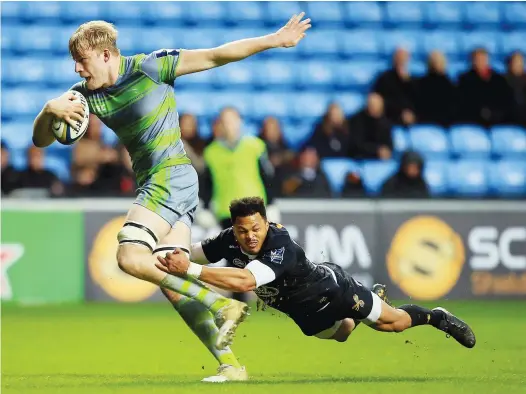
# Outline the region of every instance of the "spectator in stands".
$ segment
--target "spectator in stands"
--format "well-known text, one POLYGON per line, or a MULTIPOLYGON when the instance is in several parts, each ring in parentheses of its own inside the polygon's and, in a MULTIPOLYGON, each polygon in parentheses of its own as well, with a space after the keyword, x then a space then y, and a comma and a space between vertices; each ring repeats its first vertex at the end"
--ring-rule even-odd
POLYGON ((503 76, 492 70, 489 64, 489 57, 488 52, 484 49, 476 49, 471 53, 472 66, 470 70, 460 76, 458 87, 458 106, 459 112, 457 118, 458 122, 475 123, 485 126, 489 126, 509 121, 511 116, 512 100, 511 92, 503 76))
POLYGON ((315 148, 320 159, 331 157, 344 157, 348 154, 350 143, 349 132, 344 113, 340 105, 336 103, 331 103, 328 108, 321 121, 316 124, 314 131, 312 135, 305 145, 311 147, 315 148))
POLYGON ((196 117, 191 114, 182 114, 179 118, 179 123, 181 130, 181 134, 185 150, 192 163, 192 164, 200 176, 204 172, 205 164, 203 157, 203 153, 206 146, 206 141, 201 138, 198 133, 198 125, 196 117))
POLYGON ((512 120, 514 123, 526 125, 526 75, 524 72, 524 58, 521 52, 516 51, 509 56, 507 60, 507 71, 505 75, 506 81, 512 92, 513 98, 513 109, 512 120))
POLYGON ((416 80, 416 99, 417 118, 420 123, 429 123, 447 126, 451 123, 454 109, 454 101, 456 97, 456 87, 446 74, 446 58, 440 51, 433 51, 428 58, 428 70, 426 75, 416 80))
POLYGON ((2 195, 7 195, 12 191, 16 189, 19 183, 19 178, 20 174, 10 163, 10 158, 8 146, 2 141, 1 144, 1 189, 2 195))
POLYGON ((407 151, 403 153, 398 171, 387 180, 384 184, 381 191, 381 196, 389 198, 424 198, 429 197, 429 192, 427 184, 423 177, 423 172, 424 162, 422 156, 416 152, 411 151, 407 151))
POLYGON ((344 198, 362 198, 366 196, 365 189, 363 185, 362 179, 358 171, 352 171, 347 173, 345 177, 345 181, 341 196, 344 198))
POLYGON ((349 156, 356 159, 380 159, 385 160, 390 159, 392 155, 393 145, 391 133, 392 125, 390 121, 384 116, 384 102, 381 96, 375 93, 372 93, 368 96, 366 108, 351 117, 348 122, 351 140, 349 152, 349 156))
POLYGON ((20 173, 20 178, 19 186, 23 189, 45 189, 50 196, 57 196, 62 195, 64 191, 64 187, 55 174, 44 168, 44 150, 31 145, 31 147, 27 150, 28 160, 28 167, 20 173))
POLYGON ((408 63, 410 58, 410 54, 406 49, 397 48, 393 56, 393 65, 391 69, 380 74, 373 85, 373 92, 377 93, 382 96, 385 102, 385 113, 387 118, 395 124, 401 124, 408 125, 412 124, 416 121, 415 110, 415 98, 414 85, 411 79, 408 69, 408 63))
POLYGON ((298 158, 298 168, 285 178, 282 184, 282 195, 285 197, 312 198, 327 198, 331 197, 331 190, 327 179, 319 165, 319 158, 316 150, 311 147, 306 147, 300 154, 298 158))

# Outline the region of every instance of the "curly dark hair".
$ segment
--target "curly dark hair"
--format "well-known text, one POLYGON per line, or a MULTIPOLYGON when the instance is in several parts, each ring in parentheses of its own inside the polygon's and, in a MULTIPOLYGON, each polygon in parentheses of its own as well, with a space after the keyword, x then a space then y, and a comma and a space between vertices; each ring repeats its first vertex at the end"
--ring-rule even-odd
POLYGON ((266 221, 266 209, 265 204, 263 199, 259 197, 245 197, 240 199, 234 200, 231 203, 229 207, 231 218, 233 224, 238 217, 245 217, 253 215, 259 213, 266 221))

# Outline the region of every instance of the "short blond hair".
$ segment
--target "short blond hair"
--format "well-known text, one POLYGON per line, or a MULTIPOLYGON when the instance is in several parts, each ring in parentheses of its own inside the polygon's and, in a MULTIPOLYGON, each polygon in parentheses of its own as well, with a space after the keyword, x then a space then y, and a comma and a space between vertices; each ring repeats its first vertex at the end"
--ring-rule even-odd
POLYGON ((82 56, 86 51, 93 50, 103 51, 104 49, 108 49, 114 54, 118 55, 120 52, 116 44, 118 32, 114 25, 105 21, 91 21, 85 23, 78 27, 69 40, 69 52, 74 59, 82 56))

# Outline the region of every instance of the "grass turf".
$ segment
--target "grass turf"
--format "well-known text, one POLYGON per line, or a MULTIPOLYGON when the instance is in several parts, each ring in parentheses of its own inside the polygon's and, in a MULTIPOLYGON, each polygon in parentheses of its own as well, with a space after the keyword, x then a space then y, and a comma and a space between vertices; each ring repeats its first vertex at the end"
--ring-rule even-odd
POLYGON ((441 304, 471 324, 477 335, 477 346, 471 350, 463 348, 450 338, 430 327, 418 327, 400 334, 378 333, 361 324, 345 344, 304 337, 289 319, 272 311, 254 312, 240 328, 233 349, 243 364, 247 366, 251 379, 248 383, 209 385, 198 382, 201 378, 215 373, 216 363, 168 304, 99 304, 27 307, 2 305, 2 393, 88 394, 159 393, 305 393, 393 392, 410 393, 526 393, 526 302, 495 302, 479 301, 474 302, 445 302, 441 304))

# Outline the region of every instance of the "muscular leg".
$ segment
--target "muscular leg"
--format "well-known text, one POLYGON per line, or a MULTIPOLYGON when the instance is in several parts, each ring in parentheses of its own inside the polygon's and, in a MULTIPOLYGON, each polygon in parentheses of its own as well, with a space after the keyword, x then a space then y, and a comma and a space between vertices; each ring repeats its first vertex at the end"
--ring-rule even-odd
POLYGON ((334 340, 340 342, 345 342, 348 338, 356 326, 354 320, 350 318, 348 318, 335 322, 334 326, 319 333, 314 336, 320 339, 327 339, 334 340))

